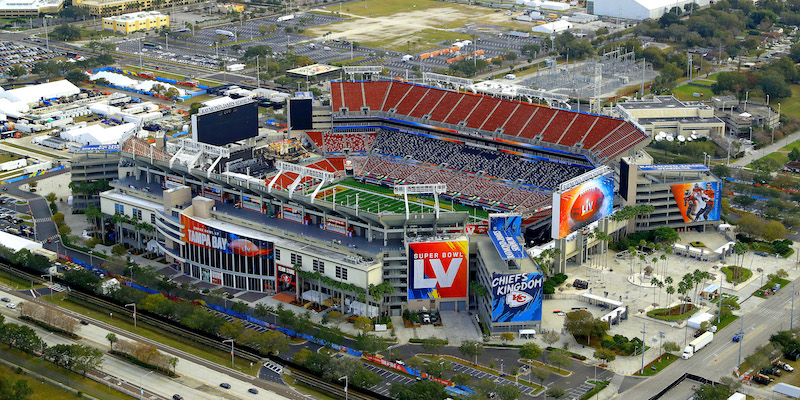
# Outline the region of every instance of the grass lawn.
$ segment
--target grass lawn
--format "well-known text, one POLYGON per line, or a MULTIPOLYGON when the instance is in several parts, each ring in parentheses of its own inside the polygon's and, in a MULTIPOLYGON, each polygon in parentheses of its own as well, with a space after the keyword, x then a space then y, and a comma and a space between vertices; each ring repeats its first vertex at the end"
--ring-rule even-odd
POLYGON ((746 268, 737 266, 729 266, 725 267, 722 267, 721 270, 726 276, 727 281, 733 283, 739 283, 747 281, 752 275, 752 271, 746 268))
MULTIPOLYGON (((792 93, 791 97, 780 100, 781 106, 781 113, 789 115, 796 115, 800 114, 800 85, 796 84, 790 84, 790 86, 792 93)), ((771 105, 777 109, 777 105, 778 101, 771 100, 771 105)))
POLYGON ((691 316, 697 311, 697 307, 691 304, 684 304, 684 311, 681 315, 680 310, 681 306, 680 305, 672 307, 669 310, 665 308, 657 309, 652 310, 647 312, 648 317, 668 321, 677 321, 685 319, 691 316))
MULTIPOLYGON (((111 318, 105 310, 91 304, 72 298, 62 301, 66 294, 62 292, 55 295, 52 302, 60 306, 98 320, 158 342, 163 344, 186 352, 218 364, 227 366, 230 362, 230 353, 223 351, 206 347, 191 340, 171 333, 160 330, 141 321, 137 322, 138 328, 134 331, 133 321, 129 317, 120 315, 111 318)), ((260 366, 257 362, 250 368, 250 361, 240 358, 235 358, 235 369, 250 375, 255 375, 260 366)), ((50 301, 50 296, 43 296, 43 300, 50 301)))
POLYGON ((316 389, 305 384, 297 381, 291 376, 284 376, 284 380, 286 384, 298 391, 306 394, 311 396, 311 398, 325 400, 339 400, 339 397, 332 397, 322 392, 316 390, 316 389))
POLYGON ((552 366, 536 360, 530 360, 522 359, 521 361, 526 364, 531 364, 548 370, 554 373, 564 376, 569 376, 570 371, 558 368, 559 367, 552 366))
MULTIPOLYGON (((763 286, 755 291, 753 295, 761 298, 765 298, 768 297, 764 295, 764 291, 768 289, 771 289, 773 287, 768 283, 763 286)), ((785 288, 791 281, 784 279, 780 278, 776 278, 775 283, 781 284, 781 288, 785 288)))
POLYGON ((60 159, 69 159, 65 157, 42 151, 29 147, 22 146, 17 144, 6 142, 2 142, 4 145, 34 153, 53 158, 60 159))
POLYGON ((115 36, 113 32, 102 30, 91 30, 83 28, 79 28, 81 35, 81 40, 94 39, 106 37, 115 36))
POLYGON ((780 150, 789 152, 794 149, 800 147, 800 141, 796 141, 792 143, 780 149, 780 150))
POLYGON ((12 153, 3 153, 5 154, 0 154, 0 163, 3 163, 9 161, 13 161, 19 159, 20 157, 12 153))
POLYGON ((729 315, 728 317, 722 318, 719 324, 717 324, 718 331, 722 330, 723 329, 738 319, 739 317, 735 315, 729 315))
MULTIPOLYGON (((724 294, 723 292, 722 297, 729 298, 733 299, 734 301, 738 302, 739 297, 737 296, 725 293, 724 294)), ((710 302, 714 304, 716 304, 719 300, 719 298, 715 298, 710 301, 710 302)))
POLYGON ((675 361, 681 357, 674 355, 670 353, 666 353, 661 357, 660 357, 649 364, 645 366, 644 372, 640 371, 634 374, 636 376, 651 376, 656 374, 668 366, 675 361), (655 370, 650 367, 656 367, 655 370))
POLYGON ((402 43, 391 45, 398 42, 398 37, 389 38, 381 40, 365 42, 363 45, 368 47, 383 48, 394 51, 414 53, 443 47, 441 42, 446 41, 450 42, 458 40, 462 40, 467 36, 463 33, 437 30, 435 29, 423 29, 423 30, 411 33, 402 37, 402 43))
MULTIPOLYGON (((361 183, 352 178, 348 178, 338 184, 326 187, 317 197, 329 201, 333 201, 333 194, 332 187, 339 186, 336 195, 336 203, 344 205, 348 204, 348 196, 351 204, 355 203, 355 194, 359 191, 359 207, 364 210, 378 211, 379 205, 381 212, 388 211, 399 213, 405 213, 405 207, 401 197, 394 194, 392 189, 387 187, 361 183)), ((445 201, 440 201, 440 209, 447 211, 466 211, 472 216, 485 220, 488 219, 488 212, 471 207, 456 204, 452 205, 445 201)), ((409 196, 409 207, 412 212, 423 210, 432 211, 434 203, 430 198, 409 196)))
POLYGON ((580 400, 589 400, 593 398, 596 394, 606 388, 610 383, 610 381, 586 381, 594 385, 595 385, 591 390, 580 397, 580 400))
POLYGON ((33 389, 33 393, 30 397, 30 400, 50 400, 54 399, 67 400, 80 399, 77 395, 70 391, 65 390, 49 383, 42 384, 41 381, 25 374, 23 370, 23 374, 18 374, 8 367, 4 365, 0 365, 0 374, 8 379, 10 377, 16 380, 24 380, 28 382, 28 386, 33 389))
MULTIPOLYGON (((351 3, 343 4, 341 9, 343 13, 346 13, 368 17, 387 16, 402 12, 422 10, 431 8, 448 7, 452 7, 452 4, 445 4, 431 0, 416 0, 412 1, 406 0, 366 0, 366 8, 364 8, 365 2, 359 1, 351 3)), ((327 7, 322 7, 322 9, 327 9, 333 12, 339 12, 339 5, 327 7)))
MULTIPOLYGON (((129 400, 135 398, 114 390, 109 390, 108 386, 94 381, 77 373, 68 370, 48 362, 42 364, 37 357, 3 345, 0 349, 0 358, 47 377, 98 399, 111 400, 129 400)), ((70 399, 79 398, 74 395, 69 394, 61 389, 48 385, 43 385, 34 378, 30 385, 34 390, 33 400, 70 399)))
MULTIPOLYGON (((3 284, 7 284, 11 287, 19 289, 31 289, 31 282, 21 278, 15 275, 10 274, 4 271, 0 270, 0 280, 3 284)), ((32 287, 37 289, 45 287, 45 285, 39 285, 37 284, 32 287)))
POLYGON ((713 94, 710 88, 703 87, 691 85, 686 84, 675 88, 672 92, 674 96, 680 100, 692 100, 696 101, 705 100, 710 100, 713 94), (702 97, 694 97, 693 93, 699 93, 703 95, 702 97))
MULTIPOLYGON (((765 160, 770 159, 768 160, 773 160, 779 164, 782 165, 789 161, 788 156, 788 151, 784 152, 781 150, 769 154, 761 158, 765 160)), ((754 162, 748 165, 748 167, 753 168, 755 160, 754 162)))

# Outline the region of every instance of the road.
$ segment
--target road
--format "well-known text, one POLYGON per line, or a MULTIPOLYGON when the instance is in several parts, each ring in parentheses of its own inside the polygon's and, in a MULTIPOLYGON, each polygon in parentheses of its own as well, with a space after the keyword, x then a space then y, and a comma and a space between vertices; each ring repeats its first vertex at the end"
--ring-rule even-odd
MULTIPOLYGON (((702 349, 694 356, 687 360, 679 359, 654 377, 645 380, 620 394, 617 398, 621 400, 641 400, 644 394, 652 395, 662 390, 685 373, 689 372, 709 379, 716 380, 723 376, 732 376, 732 372, 736 370, 739 360, 739 344, 731 341, 732 337, 740 330, 740 321, 738 320, 716 333, 713 342, 706 347, 702 349)), ((741 349, 741 359, 753 352, 755 348, 768 342, 770 335, 780 330, 789 328, 789 312, 786 307, 791 308, 791 289, 783 288, 779 293, 766 300, 743 316, 744 320, 744 338, 741 349)), ((743 301, 762 301, 754 297, 743 301)), ((759 390, 754 387, 748 390, 755 391, 759 390)))

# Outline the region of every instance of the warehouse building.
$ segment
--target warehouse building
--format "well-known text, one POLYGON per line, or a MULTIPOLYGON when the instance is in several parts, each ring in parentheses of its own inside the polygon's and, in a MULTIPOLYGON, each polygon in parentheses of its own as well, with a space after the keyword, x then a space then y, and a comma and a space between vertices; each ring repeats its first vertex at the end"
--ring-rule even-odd
POLYGON ((693 134, 708 135, 723 135, 725 131, 725 123, 714 115, 714 109, 710 106, 697 102, 682 102, 669 94, 668 96, 656 96, 652 99, 642 100, 636 100, 618 103, 615 110, 620 117, 637 124, 651 137, 660 132, 673 133, 677 135, 689 136, 693 134))
POLYGON ((27 17, 37 17, 41 14, 54 14, 58 12, 62 9, 64 0, 0 0, 0 17, 4 18, 27 17))
POLYGON ((589 0, 587 3, 587 12, 594 15, 633 20, 657 19, 674 7, 678 7, 684 11, 686 4, 695 4, 696 7, 704 7, 710 4, 709 0, 679 0, 675 1, 669 0, 589 0))

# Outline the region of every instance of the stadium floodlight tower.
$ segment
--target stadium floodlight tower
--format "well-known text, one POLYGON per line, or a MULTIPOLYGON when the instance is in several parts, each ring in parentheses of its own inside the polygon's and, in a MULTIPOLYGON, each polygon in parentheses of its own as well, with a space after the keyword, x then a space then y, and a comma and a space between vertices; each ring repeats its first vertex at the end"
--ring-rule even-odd
POLYGON ((375 75, 379 75, 383 71, 383 67, 379 66, 346 66, 342 68, 344 72, 352 80, 356 74, 360 74, 365 77, 368 74, 375 75))
POLYGON ((437 183, 435 184, 423 184, 401 185, 394 186, 394 194, 402 195, 404 196, 404 200, 406 212, 406 219, 410 218, 410 213, 408 199, 408 194, 433 194, 435 201, 435 209, 436 217, 438 220, 440 211, 439 206, 439 194, 446 192, 447 188, 445 183, 437 183))
POLYGON ((427 72, 423 72, 423 83, 429 84, 432 83, 437 83, 443 85, 450 85, 457 89, 469 87, 474 84, 474 80, 470 79, 457 77, 446 75, 434 73, 427 72))
POLYGON ((289 193, 289 198, 291 199, 294 191, 301 181, 306 177, 310 177, 321 181, 314 191, 311 195, 311 202, 314 203, 315 197, 323 186, 328 183, 333 181, 334 177, 335 177, 333 173, 327 171, 323 171, 294 164, 282 161, 276 161, 275 166, 278 170, 278 172, 268 185, 268 192, 271 193, 273 187, 281 175, 286 172, 292 172, 298 174, 298 176, 287 189, 289 193))

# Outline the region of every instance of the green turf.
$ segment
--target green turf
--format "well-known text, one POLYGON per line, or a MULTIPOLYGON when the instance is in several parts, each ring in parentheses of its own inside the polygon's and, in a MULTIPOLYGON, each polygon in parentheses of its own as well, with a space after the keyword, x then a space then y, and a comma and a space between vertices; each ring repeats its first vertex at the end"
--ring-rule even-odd
MULTIPOLYGON (((321 199, 333 202, 334 197, 333 193, 336 189, 336 204, 354 206, 356 201, 356 194, 358 194, 358 204, 360 209, 376 213, 380 212, 405 213, 405 204, 402 196, 394 194, 392 188, 361 183, 352 178, 348 178, 341 182, 324 188, 317 197, 321 199)), ((469 212, 472 222, 482 222, 488 220, 488 212, 482 209, 455 204, 445 201, 440 201, 439 209, 443 211, 464 211, 469 212)), ((434 212, 434 200, 427 197, 409 196, 409 207, 411 212, 434 212)))

